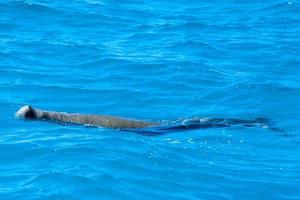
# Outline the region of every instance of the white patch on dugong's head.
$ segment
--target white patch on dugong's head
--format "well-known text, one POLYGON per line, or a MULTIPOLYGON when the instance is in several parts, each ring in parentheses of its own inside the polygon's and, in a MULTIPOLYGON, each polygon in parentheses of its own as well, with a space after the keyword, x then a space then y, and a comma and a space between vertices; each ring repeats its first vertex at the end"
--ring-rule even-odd
POLYGON ((23 118, 34 118, 36 117, 36 113, 35 112, 32 108, 31 106, 27 105, 24 106, 17 111, 15 115, 18 117, 23 118))

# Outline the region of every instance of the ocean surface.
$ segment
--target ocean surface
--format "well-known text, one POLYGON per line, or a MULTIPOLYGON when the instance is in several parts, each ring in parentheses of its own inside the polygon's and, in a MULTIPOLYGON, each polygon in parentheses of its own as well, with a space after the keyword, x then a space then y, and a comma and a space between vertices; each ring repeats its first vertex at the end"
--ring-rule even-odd
POLYGON ((163 199, 179 200, 218 199, 285 199, 296 200, 300 198, 300 1, 272 0, 237 1, 233 0, 197 1, 179 0, 169 1, 147 0, 32 0, 22 1, 0 0, 0 200, 48 199, 55 200, 104 199, 140 199, 144 200, 163 199), (41 109, 82 113, 106 114, 152 121, 170 121, 198 117, 251 119, 262 117, 269 119, 274 127, 280 128, 284 132, 277 132, 265 128, 240 126, 176 131, 150 137, 135 132, 59 124, 42 121, 29 121, 18 119, 13 115, 22 106, 28 104, 41 109))

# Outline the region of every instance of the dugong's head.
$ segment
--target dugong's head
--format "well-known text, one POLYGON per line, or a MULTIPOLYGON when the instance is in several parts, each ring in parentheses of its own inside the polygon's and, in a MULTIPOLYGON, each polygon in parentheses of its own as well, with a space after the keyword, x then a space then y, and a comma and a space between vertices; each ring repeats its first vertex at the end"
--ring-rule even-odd
POLYGON ((30 106, 26 105, 27 106, 24 106, 17 111, 15 115, 18 117, 26 119, 35 119, 37 118, 37 114, 35 110, 30 106))

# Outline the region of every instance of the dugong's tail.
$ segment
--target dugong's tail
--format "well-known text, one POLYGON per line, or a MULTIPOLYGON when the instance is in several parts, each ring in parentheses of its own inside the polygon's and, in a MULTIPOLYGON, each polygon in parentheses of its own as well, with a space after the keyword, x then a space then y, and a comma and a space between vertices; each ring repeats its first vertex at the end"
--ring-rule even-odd
POLYGON ((139 129, 134 129, 136 130, 131 129, 128 131, 131 131, 139 133, 146 135, 156 135, 179 131, 190 130, 200 129, 215 128, 222 128, 238 126, 241 127, 258 127, 278 132, 282 132, 282 130, 277 128, 272 127, 269 119, 265 118, 256 118, 252 120, 241 119, 229 118, 193 118, 191 119, 184 119, 173 121, 156 126, 147 128, 139 129))
POLYGON ((246 127, 252 127, 259 126, 257 127, 267 128, 269 125, 269 120, 265 118, 257 118, 253 120, 240 119, 230 118, 194 118, 190 119, 187 119, 175 121, 175 123, 172 128, 177 130, 178 129, 183 129, 187 128, 191 129, 206 128, 220 128, 225 127, 238 125, 246 127))

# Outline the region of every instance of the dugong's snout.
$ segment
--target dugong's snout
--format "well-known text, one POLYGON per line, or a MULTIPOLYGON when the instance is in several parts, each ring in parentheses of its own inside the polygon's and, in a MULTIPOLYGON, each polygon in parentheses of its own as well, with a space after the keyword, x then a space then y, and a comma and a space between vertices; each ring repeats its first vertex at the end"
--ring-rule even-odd
POLYGON ((20 118, 29 119, 35 119, 37 116, 35 111, 31 106, 25 105, 27 106, 24 106, 17 111, 15 115, 20 118))

